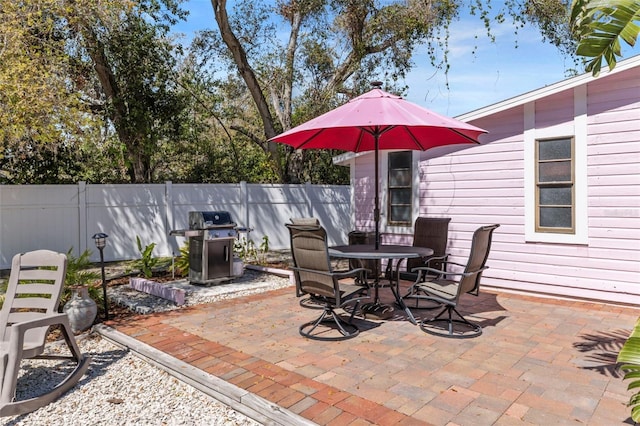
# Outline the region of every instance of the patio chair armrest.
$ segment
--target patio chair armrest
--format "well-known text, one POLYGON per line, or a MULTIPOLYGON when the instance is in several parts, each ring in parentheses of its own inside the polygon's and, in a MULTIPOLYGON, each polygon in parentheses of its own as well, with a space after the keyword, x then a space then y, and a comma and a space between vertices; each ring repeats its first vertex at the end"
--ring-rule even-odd
POLYGON ((43 317, 24 321, 12 324, 8 348, 10 354, 15 354, 18 358, 16 359, 21 359, 22 355, 25 335, 26 331, 36 328, 60 324, 67 329, 69 328, 68 317, 66 313, 56 313, 43 317))
POLYGON ((417 281, 420 281, 423 275, 428 275, 435 276, 441 278, 447 276, 466 276, 473 275, 469 273, 457 272, 445 271, 429 267, 415 267, 417 268, 412 268, 412 272, 418 273, 418 277, 417 281))
MULTIPOLYGON (((438 277, 451 276, 456 276, 465 277, 474 275, 489 268, 486 266, 474 272, 455 272, 439 270, 434 268, 426 267, 420 267, 412 268, 412 272, 418 272, 418 282, 424 273, 430 272, 434 275, 437 275, 438 277)), ((449 263, 454 264, 465 267, 467 265, 461 265, 451 262, 449 263)))
POLYGON ((292 270, 328 276, 329 277, 336 277, 339 279, 351 277, 356 276, 360 273, 366 274, 366 268, 355 268, 348 271, 342 272, 336 272, 322 271, 303 268, 297 267, 291 267, 292 270))
POLYGON ((359 267, 361 268, 355 268, 348 271, 340 272, 333 272, 332 275, 338 279, 348 278, 353 277, 355 277, 359 275, 363 275, 364 280, 366 283, 367 273, 367 269, 365 268, 359 267))
POLYGON ((443 265, 446 265, 449 254, 446 254, 442 256, 436 256, 430 257, 424 262, 426 267, 432 267, 431 265, 436 262, 440 261, 443 265))
POLYGON ((44 317, 15 323, 11 325, 11 338, 13 339, 15 335, 22 334, 26 331, 30 329, 47 326, 55 325, 59 324, 68 325, 68 317, 66 313, 55 313, 44 317))
POLYGON ((437 276, 443 275, 448 273, 445 271, 430 267, 426 266, 419 266, 411 269, 412 274, 413 273, 418 273, 419 275, 420 276, 428 272, 432 274, 430 275, 439 275, 437 276))
POLYGON ((464 268, 467 266, 464 264, 462 264, 455 262, 445 260, 447 261, 443 262, 443 268, 447 269, 446 268, 447 265, 453 265, 464 268))

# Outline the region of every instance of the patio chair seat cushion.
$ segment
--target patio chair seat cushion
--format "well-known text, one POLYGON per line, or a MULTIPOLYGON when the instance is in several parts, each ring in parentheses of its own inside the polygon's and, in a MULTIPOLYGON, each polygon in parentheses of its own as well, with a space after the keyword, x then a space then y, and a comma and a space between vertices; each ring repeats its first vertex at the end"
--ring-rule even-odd
POLYGON ((458 285, 457 281, 450 280, 446 279, 437 279, 439 280, 429 281, 422 283, 417 284, 416 287, 421 290, 426 291, 432 295, 442 299, 453 300, 457 297, 458 285))

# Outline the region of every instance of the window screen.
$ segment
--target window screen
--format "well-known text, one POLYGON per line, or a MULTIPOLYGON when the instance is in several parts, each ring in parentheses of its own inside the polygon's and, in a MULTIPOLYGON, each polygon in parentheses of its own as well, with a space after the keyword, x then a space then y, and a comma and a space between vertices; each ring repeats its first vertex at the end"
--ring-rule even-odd
POLYGON ((412 165, 412 152, 410 151, 388 153, 388 224, 398 226, 411 226, 412 220, 412 184, 413 180, 412 165))
POLYGON ((536 230, 542 232, 552 232, 575 233, 575 193, 573 147, 573 139, 567 138, 549 140, 537 140, 536 145, 536 209, 537 213, 536 224, 536 230))

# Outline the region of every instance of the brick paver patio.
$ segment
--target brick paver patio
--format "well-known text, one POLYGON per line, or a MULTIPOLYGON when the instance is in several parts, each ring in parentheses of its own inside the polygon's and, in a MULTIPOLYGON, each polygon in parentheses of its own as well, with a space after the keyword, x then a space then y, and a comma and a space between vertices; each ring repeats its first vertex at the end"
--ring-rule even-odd
POLYGON ((630 396, 615 364, 617 353, 640 313, 638 309, 593 303, 557 300, 485 291, 478 297, 467 296, 462 311, 484 326, 484 333, 476 339, 454 340, 428 335, 406 320, 403 311, 388 321, 356 320, 362 331, 356 338, 338 342, 309 341, 298 334, 298 325, 316 317, 319 312, 300 307, 291 287, 283 289, 170 312, 137 317, 124 323, 108 322, 117 330, 321 425, 551 425, 611 425, 632 424, 626 404, 630 396))

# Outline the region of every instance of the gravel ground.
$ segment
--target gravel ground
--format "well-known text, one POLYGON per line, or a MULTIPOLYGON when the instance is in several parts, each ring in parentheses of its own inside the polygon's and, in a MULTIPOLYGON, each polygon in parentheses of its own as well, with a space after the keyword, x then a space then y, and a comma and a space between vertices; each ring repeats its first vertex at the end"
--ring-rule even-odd
MULTIPOLYGON (((92 358, 89 370, 76 386, 56 401, 29 414, 2 418, 5 425, 211 425, 257 425, 258 423, 142 360, 126 349, 113 344, 96 333, 87 332, 76 337, 81 351, 92 358)), ((231 284, 212 286, 191 286, 185 281, 172 284, 186 290, 186 305, 210 302, 291 285, 288 278, 247 270, 242 278, 234 280, 231 284)), ((73 366, 67 361, 29 360, 22 363, 18 382, 16 398, 22 400, 40 394, 60 381, 73 366)), ((178 309, 173 303, 119 286, 110 290, 110 297, 116 297, 133 308, 145 307, 154 311, 178 309)), ((66 351, 66 345, 59 342, 47 345, 47 350, 53 352, 66 351)))

